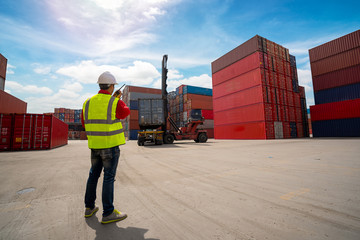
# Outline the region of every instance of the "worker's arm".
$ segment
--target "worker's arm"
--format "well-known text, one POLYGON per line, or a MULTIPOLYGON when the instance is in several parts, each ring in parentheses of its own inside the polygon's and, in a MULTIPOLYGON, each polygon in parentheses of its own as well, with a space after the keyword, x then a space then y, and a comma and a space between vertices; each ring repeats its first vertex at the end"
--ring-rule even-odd
POLYGON ((120 119, 124 119, 130 114, 130 110, 123 101, 119 99, 116 110, 116 118, 120 119))

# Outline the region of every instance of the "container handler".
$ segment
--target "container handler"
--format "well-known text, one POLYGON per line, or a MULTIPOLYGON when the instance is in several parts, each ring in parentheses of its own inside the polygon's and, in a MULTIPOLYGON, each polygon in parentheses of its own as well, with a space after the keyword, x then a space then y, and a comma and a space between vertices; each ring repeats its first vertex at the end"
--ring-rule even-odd
POLYGON ((176 140, 193 140, 198 143, 202 143, 206 142, 208 138, 206 130, 197 128, 198 126, 203 124, 204 120, 201 115, 190 118, 185 127, 179 128, 174 121, 168 114, 168 99, 167 101, 168 94, 166 89, 167 87, 166 80, 167 82, 167 62, 168 56, 164 54, 162 62, 162 99, 139 99, 139 125, 142 130, 138 132, 138 145, 143 147, 145 142, 155 143, 156 145, 167 144, 172 144, 176 140), (167 129, 168 127, 168 123, 172 126, 174 130, 167 129), (142 109, 150 111, 147 113, 143 113, 142 109))

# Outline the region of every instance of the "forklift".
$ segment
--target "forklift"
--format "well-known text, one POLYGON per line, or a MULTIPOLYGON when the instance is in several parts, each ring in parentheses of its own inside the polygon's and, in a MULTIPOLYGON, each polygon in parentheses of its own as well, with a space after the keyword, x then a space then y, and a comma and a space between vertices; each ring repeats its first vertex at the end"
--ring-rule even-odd
MULTIPOLYGON (((196 128, 204 123, 204 119, 201 115, 189 119, 185 126, 186 127, 178 127, 174 120, 169 116, 167 107, 168 103, 168 93, 166 89, 167 87, 166 80, 167 82, 167 71, 168 73, 167 65, 168 55, 164 55, 162 62, 162 98, 158 99, 148 100, 152 103, 153 102, 161 101, 160 104, 162 103, 162 116, 163 121, 159 121, 158 124, 151 125, 152 129, 149 129, 149 125, 143 124, 141 120, 141 115, 139 118, 139 127, 144 130, 138 132, 138 142, 137 142, 139 146, 144 146, 145 142, 155 143, 156 145, 167 144, 172 144, 176 140, 193 140, 197 143, 204 143, 208 140, 207 131, 203 129, 196 128), (172 126, 174 130, 168 129, 168 123, 172 126)), ((139 99, 139 108, 141 107, 140 105, 141 99, 139 99)))

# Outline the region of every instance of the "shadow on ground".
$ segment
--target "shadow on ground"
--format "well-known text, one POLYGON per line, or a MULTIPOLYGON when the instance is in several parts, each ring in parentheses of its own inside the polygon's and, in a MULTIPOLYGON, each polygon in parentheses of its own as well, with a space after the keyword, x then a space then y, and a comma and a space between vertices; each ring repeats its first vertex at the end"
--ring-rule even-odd
POLYGON ((94 216, 90 218, 87 218, 86 221, 87 225, 96 231, 96 236, 95 240, 105 240, 109 239, 114 240, 158 240, 160 239, 149 238, 145 238, 145 233, 149 230, 147 229, 132 227, 122 228, 116 225, 119 223, 112 223, 103 225, 97 217, 98 216, 94 216))

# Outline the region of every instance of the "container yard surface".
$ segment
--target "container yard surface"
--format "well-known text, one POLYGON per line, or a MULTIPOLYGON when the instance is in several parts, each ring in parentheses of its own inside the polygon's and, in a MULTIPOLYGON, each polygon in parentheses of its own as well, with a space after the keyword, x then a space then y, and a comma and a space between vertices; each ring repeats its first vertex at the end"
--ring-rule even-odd
POLYGON ((128 141, 126 145, 122 146, 115 184, 115 206, 128 214, 128 218, 120 222, 101 226, 101 179, 98 185, 98 197, 96 202, 100 209, 93 217, 85 219, 83 199, 90 163, 90 153, 86 141, 72 140, 66 146, 50 150, 38 151, 4 152, 0 154, 0 239, 176 239, 333 239, 360 239, 360 138, 340 139, 321 139, 245 140, 216 140, 210 139, 207 143, 199 144, 192 141, 183 141, 170 145, 138 147, 136 141, 128 141))

